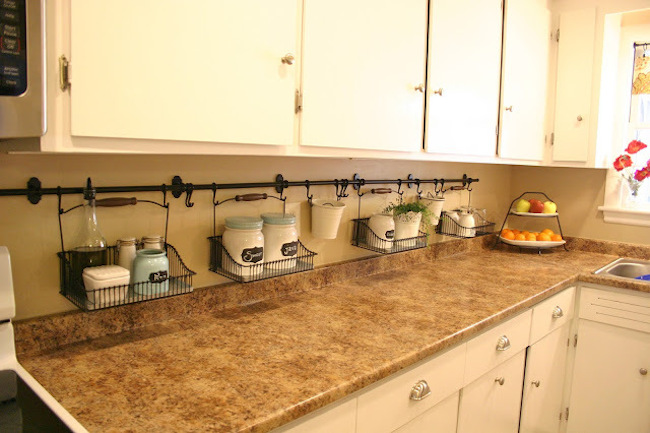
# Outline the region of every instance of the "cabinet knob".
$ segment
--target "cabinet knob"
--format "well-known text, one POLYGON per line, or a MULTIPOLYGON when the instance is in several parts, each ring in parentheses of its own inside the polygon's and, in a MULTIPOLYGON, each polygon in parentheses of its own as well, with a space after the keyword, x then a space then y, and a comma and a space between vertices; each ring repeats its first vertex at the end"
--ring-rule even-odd
POLYGON ((577 116, 577 121, 580 122, 583 120, 583 117, 580 115, 577 116))
POLYGON ((557 319, 563 317, 563 311, 561 307, 560 306, 556 306, 553 310, 552 313, 552 317, 553 319, 557 319))
POLYGON ((513 106, 507 106, 509 107, 505 107, 505 111, 508 111, 513 112, 513 106))
POLYGON ((413 89, 421 93, 424 93, 425 89, 425 88, 424 84, 419 84, 413 89))
POLYGON ((536 381, 532 381, 531 384, 538 388, 540 386, 541 382, 538 380, 534 380, 536 381))
POLYGON ((645 368, 640 368, 639 373, 640 371, 640 374, 644 376, 648 374, 648 370, 645 368))
POLYGON ((293 65, 295 60, 295 58, 290 52, 283 57, 282 56, 281 60, 283 64, 293 65))
POLYGON ((443 88, 439 88, 439 89, 433 91, 433 93, 439 95, 439 96, 443 96, 443 88))
POLYGON ((416 401, 420 401, 429 396, 432 393, 428 384, 425 380, 420 380, 415 384, 411 390, 409 399, 416 401))
POLYGON ((510 342, 506 335, 502 335, 498 340, 496 348, 497 351, 504 351, 508 350, 511 346, 510 342))
POLYGON ((497 377, 496 379, 495 377, 495 382, 502 386, 505 382, 505 378, 503 377, 497 377))

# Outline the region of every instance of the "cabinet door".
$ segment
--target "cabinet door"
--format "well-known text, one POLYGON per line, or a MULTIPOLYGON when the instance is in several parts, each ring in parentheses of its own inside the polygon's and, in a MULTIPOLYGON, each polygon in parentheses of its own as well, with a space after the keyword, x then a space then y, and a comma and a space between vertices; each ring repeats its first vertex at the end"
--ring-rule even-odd
POLYGON ((521 351, 520 353, 487 373, 461 390, 458 424, 458 433, 514 433, 518 431, 524 369, 525 351, 521 351))
POLYGON ((260 0, 197 0, 189 2, 166 0, 71 0, 71 63, 74 69, 71 91, 71 130, 73 135, 88 136, 287 145, 292 143, 294 130, 295 66, 281 61, 288 52, 297 57, 297 0, 278 0, 271 2, 260 0))
POLYGON ((341 433, 355 433, 356 411, 356 399, 352 398, 343 402, 333 404, 293 422, 287 425, 274 430, 273 433, 330 433, 334 432, 341 433))
POLYGON ((496 135, 498 120, 499 88, 501 65, 502 13, 501 0, 433 0, 431 4, 430 16, 426 130, 426 147, 429 152, 465 155, 492 156, 496 154, 496 135))
POLYGON ((532 160, 542 160, 545 140, 545 124, 551 26, 550 12, 547 6, 547 0, 507 0, 506 5, 504 43, 500 128, 499 157, 506 158, 532 160))
POLYGON ((644 332, 581 319, 579 323, 577 349, 569 410, 568 432, 610 433, 612 432, 645 433, 650 431, 650 376, 647 372, 650 368, 650 334, 644 332))
POLYGON ((425 83, 427 0, 405 0, 399 1, 379 0, 330 0, 326 1, 304 0, 304 23, 302 77, 303 107, 301 115, 301 145, 366 149, 396 150, 413 152, 421 150, 423 140, 424 94, 415 88, 425 83))
POLYGON ((520 433, 558 433, 561 424, 560 415, 562 410, 563 394, 568 347, 567 343, 569 336, 570 324, 566 324, 546 336, 528 348, 527 355, 523 394, 520 433))
POLYGON ((560 15, 560 35, 558 51, 557 79, 554 130, 553 161, 570 161, 583 162, 587 161, 589 145, 589 132, 594 54, 594 40, 596 17, 595 8, 591 8, 565 12, 560 15))
POLYGON ((394 432, 395 433, 456 433, 459 397, 459 391, 450 396, 423 414, 408 423, 394 432))

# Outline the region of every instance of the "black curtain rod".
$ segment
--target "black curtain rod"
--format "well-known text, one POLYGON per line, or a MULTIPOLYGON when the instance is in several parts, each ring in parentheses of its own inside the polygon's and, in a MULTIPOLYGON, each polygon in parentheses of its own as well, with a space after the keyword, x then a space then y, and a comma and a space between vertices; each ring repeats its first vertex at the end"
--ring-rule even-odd
MULTIPOLYGON (((332 185, 344 189, 351 185, 356 191, 364 185, 395 184, 400 187, 404 185, 410 188, 414 185, 428 184, 443 185, 451 183, 461 183, 463 187, 468 187, 480 179, 467 177, 447 179, 443 178, 435 179, 415 179, 411 173, 404 179, 363 179, 357 173, 351 180, 341 179, 310 181, 286 181, 280 173, 273 182, 210 184, 200 184, 184 183, 180 176, 174 176, 171 184, 127 186, 92 187, 96 193, 154 192, 171 193, 177 199, 185 192, 189 197, 193 191, 202 190, 209 190, 213 191, 220 190, 260 188, 275 188, 277 193, 283 194, 284 189, 297 186, 304 187, 332 185)), ((44 195, 54 195, 83 194, 89 187, 70 187, 42 188, 40 180, 33 176, 27 183, 27 188, 21 189, 0 189, 0 196, 26 196, 31 203, 38 204, 44 195)))

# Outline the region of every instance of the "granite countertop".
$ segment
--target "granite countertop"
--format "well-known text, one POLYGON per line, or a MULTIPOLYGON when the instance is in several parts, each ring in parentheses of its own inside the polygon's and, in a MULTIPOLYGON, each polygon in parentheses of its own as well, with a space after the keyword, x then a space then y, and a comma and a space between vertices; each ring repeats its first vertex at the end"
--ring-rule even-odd
MULTIPOLYGON (((650 285, 643 283, 625 283, 589 274, 621 255, 558 249, 542 254, 509 248, 498 250, 480 248, 442 258, 421 260, 415 265, 344 280, 315 289, 262 301, 250 305, 189 314, 131 330, 18 355, 21 363, 90 432, 208 431, 217 432, 266 432, 352 393, 433 354, 466 339, 488 327, 531 306, 579 280, 650 291, 650 285)), ((17 324, 18 336, 28 327, 17 324)))

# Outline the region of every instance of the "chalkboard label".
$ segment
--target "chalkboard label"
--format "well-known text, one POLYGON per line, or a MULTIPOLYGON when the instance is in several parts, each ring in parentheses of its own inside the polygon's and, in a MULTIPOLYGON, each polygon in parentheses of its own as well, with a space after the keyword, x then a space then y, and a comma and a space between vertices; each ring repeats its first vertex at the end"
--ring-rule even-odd
POLYGON ((253 248, 243 249, 241 256, 243 261, 247 263, 255 263, 260 262, 263 258, 263 247, 257 247, 253 248))
POLYGON ((391 240, 394 238, 394 230, 388 230, 390 231, 386 231, 385 236, 386 239, 391 240))
POLYGON ((283 244, 281 248, 282 254, 284 256, 293 256, 297 254, 298 244, 297 240, 293 242, 283 244))
POLYGON ((168 272, 163 270, 164 271, 161 271, 150 273, 149 277, 149 281, 152 283, 161 283, 167 280, 168 278, 168 272))

